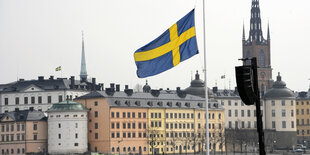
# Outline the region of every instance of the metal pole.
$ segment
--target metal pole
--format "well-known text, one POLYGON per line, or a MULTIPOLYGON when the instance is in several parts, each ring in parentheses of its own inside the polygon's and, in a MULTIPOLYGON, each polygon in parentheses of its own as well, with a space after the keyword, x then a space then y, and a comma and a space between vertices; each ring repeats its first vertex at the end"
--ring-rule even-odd
POLYGON ((252 67, 253 71, 254 83, 254 92, 255 92, 257 97, 256 106, 257 125, 257 129, 259 136, 259 151, 260 155, 266 155, 264 141, 264 136, 262 120, 262 116, 260 106, 260 95, 258 87, 258 83, 257 68, 257 62, 256 57, 253 57, 251 60, 252 67))
MULTIPOLYGON (((205 145, 206 151, 206 155, 209 155, 209 132, 208 123, 209 125, 208 121, 209 117, 208 119, 208 96, 207 79, 206 58, 206 38, 205 31, 206 33, 205 26, 205 1, 207 0, 203 0, 203 31, 204 45, 203 43, 204 51, 204 75, 205 91, 205 110, 206 126, 205 124, 206 128, 206 140, 205 145)), ((203 143, 202 145, 202 152, 203 150, 203 143)))

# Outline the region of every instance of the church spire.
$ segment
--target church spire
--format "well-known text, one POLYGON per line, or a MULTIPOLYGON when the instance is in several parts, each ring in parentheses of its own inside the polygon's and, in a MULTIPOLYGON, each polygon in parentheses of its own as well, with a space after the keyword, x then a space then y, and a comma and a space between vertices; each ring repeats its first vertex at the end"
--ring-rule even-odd
POLYGON ((264 40, 263 38, 261 26, 260 9, 259 4, 259 0, 252 0, 251 16, 250 23, 249 41, 252 42, 254 40, 257 42, 255 43, 260 43, 264 40))
POLYGON ((270 40, 270 36, 269 25, 269 21, 268 23, 267 36, 267 40, 270 40))
POLYGON ((243 24, 243 31, 242 40, 245 40, 245 35, 244 22, 243 24))
POLYGON ((82 52, 81 61, 81 65, 80 78, 81 82, 85 82, 87 81, 87 77, 86 64, 85 58, 84 43, 84 34, 82 30, 82 52))

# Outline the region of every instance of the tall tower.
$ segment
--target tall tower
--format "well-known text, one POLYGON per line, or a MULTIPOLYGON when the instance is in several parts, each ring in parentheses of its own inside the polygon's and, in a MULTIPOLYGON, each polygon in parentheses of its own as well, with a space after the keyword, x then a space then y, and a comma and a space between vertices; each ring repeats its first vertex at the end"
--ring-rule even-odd
POLYGON ((272 78, 272 72, 270 54, 270 40, 269 25, 268 23, 267 34, 267 40, 263 37, 261 25, 261 18, 260 13, 259 0, 252 0, 250 26, 249 35, 248 39, 245 39, 245 34, 244 27, 243 25, 242 45, 243 58, 245 58, 256 57, 258 61, 258 83, 261 94, 272 88, 273 81, 272 78))
POLYGON ((84 43, 84 35, 82 30, 82 50, 81 63, 80 78, 81 82, 87 82, 87 78, 86 63, 85 58, 84 43))

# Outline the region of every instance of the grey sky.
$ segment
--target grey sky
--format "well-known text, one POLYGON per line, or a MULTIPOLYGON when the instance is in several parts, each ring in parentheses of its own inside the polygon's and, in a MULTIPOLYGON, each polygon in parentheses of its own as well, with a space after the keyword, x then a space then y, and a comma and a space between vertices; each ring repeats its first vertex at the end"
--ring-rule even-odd
MULTIPOLYGON (((200 54, 159 75, 147 78, 152 88, 167 88, 174 89, 178 86, 184 88, 189 86, 192 74, 197 70, 202 74, 203 63, 202 0, 71 0, 0 0, 0 68, 1 72, 0 83, 6 83, 14 81, 18 78, 35 79, 39 76, 49 77, 50 75, 68 77, 72 75, 78 76, 80 71, 81 49, 81 30, 84 30, 87 71, 90 77, 96 77, 98 82, 103 82, 106 86, 111 82, 123 85, 128 84, 133 88, 137 83, 144 84, 146 80, 137 78, 133 54, 135 50, 153 40, 196 6, 196 30, 200 54), (62 65, 62 72, 55 72, 55 67, 62 65)), ((271 63, 273 70, 273 79, 275 79, 277 72, 281 72, 282 78, 292 90, 300 91, 309 89, 310 77, 309 66, 310 18, 309 0, 260 0, 263 34, 266 38, 268 20, 270 25, 271 39, 271 63)), ((221 88, 235 87, 234 67, 241 64, 237 59, 242 57, 242 25, 244 21, 247 38, 248 36, 251 4, 251 0, 206 0, 207 72, 208 86, 212 87, 216 84, 221 88), (227 79, 221 80, 219 77, 225 73, 227 79)))

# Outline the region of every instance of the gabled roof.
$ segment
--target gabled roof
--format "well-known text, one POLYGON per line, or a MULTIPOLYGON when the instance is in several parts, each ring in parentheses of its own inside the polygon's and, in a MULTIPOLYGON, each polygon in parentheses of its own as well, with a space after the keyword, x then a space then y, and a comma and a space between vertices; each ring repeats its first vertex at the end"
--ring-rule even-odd
POLYGON ((43 120, 47 119, 47 118, 43 112, 35 110, 22 110, 20 111, 15 111, 3 113, 2 116, 0 114, 0 122, 4 122, 6 117, 9 117, 13 119, 13 121, 36 121, 43 120))

